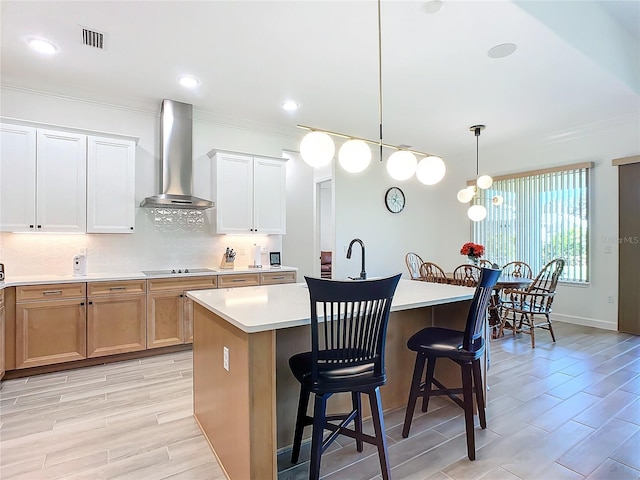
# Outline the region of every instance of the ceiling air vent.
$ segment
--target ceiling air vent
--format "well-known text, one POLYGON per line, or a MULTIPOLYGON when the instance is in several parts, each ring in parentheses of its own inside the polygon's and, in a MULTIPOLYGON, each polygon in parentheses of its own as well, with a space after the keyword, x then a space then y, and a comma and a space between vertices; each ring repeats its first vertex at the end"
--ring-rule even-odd
POLYGON ((81 26, 82 33, 82 37, 83 45, 93 47, 100 49, 104 49, 104 34, 81 26))

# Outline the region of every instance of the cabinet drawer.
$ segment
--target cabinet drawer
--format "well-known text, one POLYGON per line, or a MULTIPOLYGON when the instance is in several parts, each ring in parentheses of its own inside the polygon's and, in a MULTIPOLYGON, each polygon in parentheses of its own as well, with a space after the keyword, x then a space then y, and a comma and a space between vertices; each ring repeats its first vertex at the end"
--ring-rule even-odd
POLYGON ((210 276, 187 277, 177 278, 155 278, 147 280, 148 292, 175 290, 182 290, 216 288, 217 286, 217 276, 214 275, 210 276))
POLYGON ((296 283, 296 271, 286 271, 284 272, 279 272, 261 273, 261 285, 279 284, 288 283, 296 283))
POLYGON ((108 295, 119 294, 137 294, 146 293, 146 280, 142 279, 140 280, 112 281, 100 282, 91 282, 87 284, 88 296, 108 295))
POLYGON ((256 286, 260 284, 260 273, 252 273, 250 274, 237 274, 221 275, 219 276, 218 285, 219 288, 227 288, 247 286, 256 286))
POLYGON ((86 283, 82 282, 76 283, 50 284, 23 286, 16 287, 16 303, 31 301, 64 299, 71 298, 82 298, 86 296, 86 283))

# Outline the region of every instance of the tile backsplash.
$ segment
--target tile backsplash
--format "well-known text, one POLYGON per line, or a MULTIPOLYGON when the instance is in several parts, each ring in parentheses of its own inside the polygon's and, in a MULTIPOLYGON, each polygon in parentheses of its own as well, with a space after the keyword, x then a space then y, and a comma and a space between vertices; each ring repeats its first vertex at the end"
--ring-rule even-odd
POLYGON ((136 232, 131 234, 56 234, 36 233, 30 234, 0 233, 0 261, 4 264, 8 276, 43 275, 68 275, 72 273, 72 260, 83 248, 87 250, 88 273, 126 273, 149 269, 188 268, 218 268, 226 247, 233 248, 237 253, 235 264, 240 268, 253 263, 253 253, 255 244, 263 247, 262 264, 269 265, 268 251, 281 251, 282 240, 280 235, 218 235, 211 233, 213 229, 209 223, 188 227, 157 224, 146 209, 138 209, 136 220, 136 232))

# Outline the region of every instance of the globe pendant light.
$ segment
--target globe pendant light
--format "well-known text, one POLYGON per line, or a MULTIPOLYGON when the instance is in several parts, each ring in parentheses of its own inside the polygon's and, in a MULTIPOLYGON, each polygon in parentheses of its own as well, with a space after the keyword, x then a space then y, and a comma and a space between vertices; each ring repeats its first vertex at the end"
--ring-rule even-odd
POLYGON ((358 173, 366 169, 370 163, 372 155, 370 148, 364 141, 357 139, 351 139, 343 144, 340 149, 338 156, 339 162, 343 169, 351 173, 358 173))
POLYGON ((487 211, 485 207, 479 204, 474 205, 470 206, 467 212, 468 218, 473 221, 478 222, 476 221, 481 221, 485 219, 487 215, 487 211))
POLYGON ((320 131, 312 131, 303 138, 300 145, 300 152, 303 159, 306 163, 313 167, 321 167, 327 165, 333 158, 335 151, 335 146, 333 141, 329 135, 320 131))
POLYGON ((417 165, 417 159, 415 155, 408 151, 400 150, 395 152, 388 158, 386 167, 389 174, 392 178, 398 181, 403 181, 412 177, 416 171, 417 165))
POLYGON ((440 157, 432 156, 428 156, 419 161, 416 171, 416 178, 422 183, 426 185, 434 185, 441 181, 446 172, 446 166, 440 157))

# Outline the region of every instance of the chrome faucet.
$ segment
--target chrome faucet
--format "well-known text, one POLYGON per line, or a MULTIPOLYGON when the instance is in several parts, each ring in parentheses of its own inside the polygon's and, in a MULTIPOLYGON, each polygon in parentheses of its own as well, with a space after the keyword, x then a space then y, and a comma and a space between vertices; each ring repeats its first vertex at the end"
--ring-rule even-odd
POLYGON ((359 243, 362 251, 361 268, 360 276, 358 278, 348 277, 353 280, 366 280, 367 275, 365 269, 365 247, 363 242, 361 239, 355 238, 349 244, 346 256, 347 259, 350 259, 352 254, 352 248, 354 243, 359 243))

